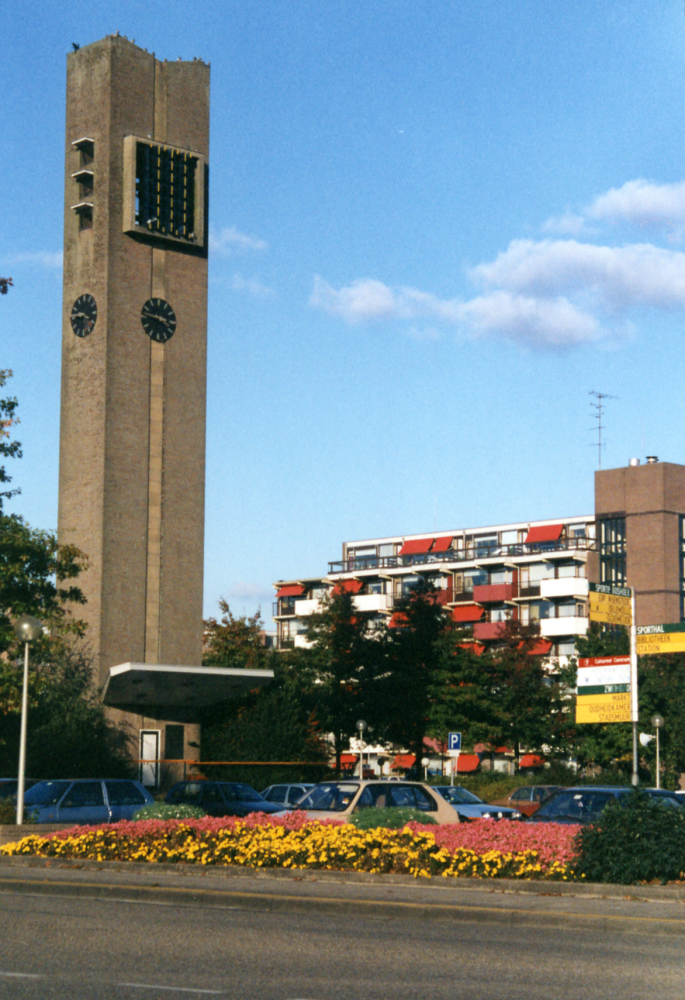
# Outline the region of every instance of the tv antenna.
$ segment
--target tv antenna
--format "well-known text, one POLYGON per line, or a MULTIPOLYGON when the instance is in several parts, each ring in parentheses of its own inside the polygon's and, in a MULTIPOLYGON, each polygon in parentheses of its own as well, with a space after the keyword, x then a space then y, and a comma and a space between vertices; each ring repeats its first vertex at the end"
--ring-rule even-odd
POLYGON ((603 401, 607 399, 618 399, 619 397, 595 391, 590 391, 590 395, 595 397, 596 402, 591 402, 591 406, 596 412, 594 416, 598 423, 597 429, 598 433, 598 467, 600 471, 602 467, 601 454, 602 456, 602 441, 603 419, 605 408, 603 401))

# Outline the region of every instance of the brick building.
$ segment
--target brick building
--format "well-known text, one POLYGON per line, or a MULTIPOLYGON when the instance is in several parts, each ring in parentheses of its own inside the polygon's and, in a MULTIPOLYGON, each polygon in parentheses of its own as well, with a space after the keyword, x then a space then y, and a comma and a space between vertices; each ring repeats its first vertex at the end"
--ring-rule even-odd
POLYGON ((588 631, 587 602, 590 582, 607 582, 635 587, 637 624, 657 624, 685 619, 683 599, 685 591, 685 467, 649 458, 643 466, 634 458, 627 467, 595 473, 595 512, 583 516, 465 528, 415 535, 378 538, 343 543, 341 559, 329 563, 328 572, 317 577, 278 580, 274 612, 280 649, 306 644, 306 619, 318 608, 320 599, 336 585, 353 593, 356 607, 390 621, 395 602, 423 576, 437 588, 446 613, 460 624, 472 626, 473 641, 484 644, 496 641, 503 621, 510 617, 540 626, 539 653, 558 657, 574 654, 576 638, 588 631))

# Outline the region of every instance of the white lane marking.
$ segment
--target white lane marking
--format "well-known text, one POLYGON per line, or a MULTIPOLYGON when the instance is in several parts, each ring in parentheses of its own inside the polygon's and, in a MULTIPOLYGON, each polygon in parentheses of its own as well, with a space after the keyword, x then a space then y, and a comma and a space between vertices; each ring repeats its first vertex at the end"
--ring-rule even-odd
POLYGON ((25 978, 32 978, 36 979, 41 978, 47 978, 43 975, 39 974, 33 974, 16 972, 0 971, 0 976, 6 977, 25 978))
POLYGON ((148 984, 128 982, 121 982, 116 985, 121 987, 156 990, 201 994, 221 995, 226 992, 222 990, 202 989, 178 987, 164 986, 156 984, 148 984))

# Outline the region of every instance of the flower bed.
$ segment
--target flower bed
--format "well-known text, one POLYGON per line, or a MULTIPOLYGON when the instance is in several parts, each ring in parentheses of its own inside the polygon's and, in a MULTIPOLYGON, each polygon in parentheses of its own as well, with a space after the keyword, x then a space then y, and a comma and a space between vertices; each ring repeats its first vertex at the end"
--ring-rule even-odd
POLYGON ((564 880, 572 878, 572 840, 578 828, 546 824, 530 825, 485 821, 441 827, 412 824, 401 830, 374 829, 365 832, 335 821, 308 822, 303 814, 294 813, 282 818, 253 814, 245 819, 227 818, 126 822, 96 827, 76 827, 45 837, 32 835, 0 849, 4 855, 37 855, 49 857, 221 865, 240 865, 258 868, 281 867, 410 874, 414 876, 537 878, 564 880))

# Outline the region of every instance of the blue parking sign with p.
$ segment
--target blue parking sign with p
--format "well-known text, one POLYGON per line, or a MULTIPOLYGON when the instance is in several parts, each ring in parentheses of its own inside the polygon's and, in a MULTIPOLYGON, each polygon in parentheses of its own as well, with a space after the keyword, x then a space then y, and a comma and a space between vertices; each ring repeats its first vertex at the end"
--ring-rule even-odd
POLYGON ((448 733, 448 751, 454 751, 461 750, 461 733, 448 733))

